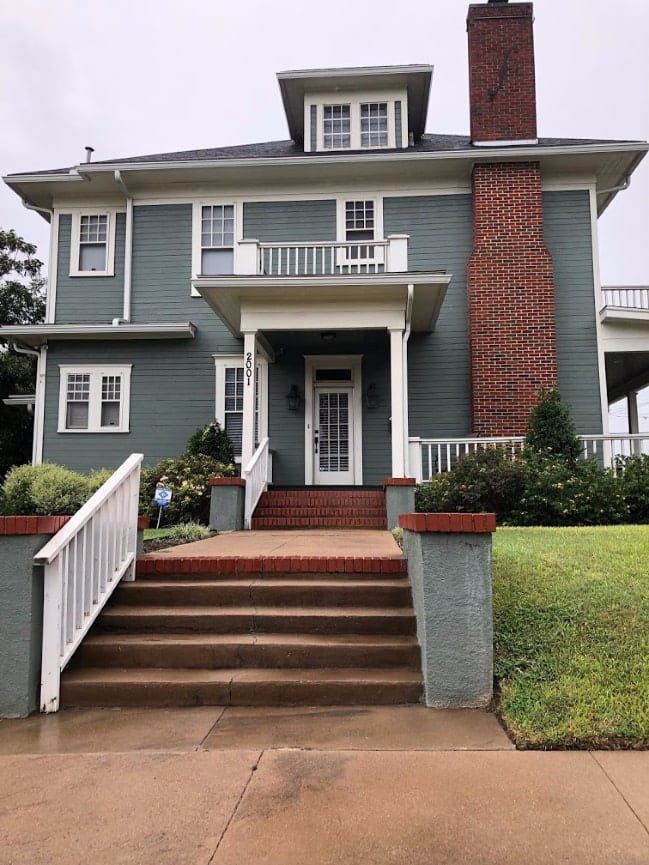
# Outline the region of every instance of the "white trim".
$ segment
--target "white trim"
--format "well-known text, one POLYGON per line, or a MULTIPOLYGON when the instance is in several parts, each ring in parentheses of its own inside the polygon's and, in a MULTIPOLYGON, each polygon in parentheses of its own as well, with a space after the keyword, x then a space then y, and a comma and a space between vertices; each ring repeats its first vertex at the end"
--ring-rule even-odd
MULTIPOLYGON (((234 235, 233 258, 233 273, 238 273, 238 242, 243 239, 243 216, 242 199, 231 197, 202 197, 189 199, 192 205, 192 279, 199 278, 202 270, 201 220, 202 216, 202 206, 232 206, 234 210, 234 235)), ((191 284, 190 291, 192 297, 200 297, 200 293, 191 284)))
POLYGON ((71 228, 69 274, 70 277, 113 277, 115 273, 115 241, 117 208, 109 208, 85 207, 81 208, 70 209, 72 220, 71 228), (104 271, 82 271, 79 267, 80 243, 80 221, 82 216, 107 216, 107 224, 106 257, 104 271))
POLYGON ((361 190, 350 194, 346 193, 341 195, 336 195, 336 238, 338 242, 344 242, 347 240, 346 235, 346 206, 347 202, 356 201, 369 201, 373 202, 374 208, 374 236, 373 240, 377 242, 385 240, 384 234, 383 213, 383 195, 372 192, 363 193, 361 190))
MULTIPOLYGON (((215 418, 223 429, 225 429, 225 367, 244 367, 244 356, 242 351, 240 354, 224 354, 216 353, 212 355, 215 363, 215 418)), ((258 344, 257 357, 257 373, 259 377, 259 437, 260 441, 268 437, 268 359, 258 344)), ((241 457, 236 457, 235 462, 241 465, 241 457)))
POLYGON ((0 337, 19 340, 20 342, 32 347, 40 345, 48 340, 65 339, 106 339, 110 340, 139 339, 194 338, 196 331, 195 325, 190 322, 180 322, 176 323, 159 323, 106 325, 86 324, 57 324, 0 326, 0 337))
POLYGON ((304 95, 304 147, 306 152, 344 153, 354 151, 396 150, 395 115, 395 101, 401 101, 401 150, 408 147, 408 93, 405 87, 386 90, 362 90, 350 89, 321 92, 307 91, 304 95), (381 147, 365 148, 361 146, 361 103, 387 103, 387 124, 388 144, 381 147), (350 109, 350 148, 324 148, 324 105, 348 105, 350 109), (317 130, 317 142, 311 142, 311 124, 310 120, 311 106, 316 106, 317 130))
POLYGON ((479 147, 491 148, 498 147, 525 146, 536 145, 538 144, 538 138, 531 138, 529 139, 514 139, 506 140, 508 139, 489 141, 472 141, 472 146, 479 147))
MULTIPOLYGON (((304 390, 305 400, 304 423, 305 469, 305 486, 313 485, 314 471, 313 435, 312 427, 314 410, 314 395, 315 389, 314 374, 317 367, 322 364, 330 368, 340 368, 351 367, 353 376, 352 413, 354 428, 353 439, 354 485, 360 486, 363 482, 363 468, 362 401, 362 355, 305 355, 305 377, 304 390)), ((345 384, 339 383, 342 389, 345 384)))
POLYGON ((595 312, 596 345, 597 349, 600 398, 600 407, 602 422, 602 431, 605 436, 609 433, 609 413, 605 361, 605 354, 602 337, 602 325, 598 313, 602 306, 602 292, 600 272, 596 185, 591 185, 589 192, 589 197, 591 224, 592 265, 595 312))
POLYGON ((404 416, 404 398, 403 394, 404 380, 404 351, 403 346, 404 328, 389 328, 390 353, 391 432, 391 457, 392 477, 400 478, 405 476, 405 448, 406 444, 404 416))
POLYGON ((76 433, 128 433, 130 429, 130 382, 132 365, 115 365, 111 364, 99 365, 66 365, 59 365, 59 407, 57 432, 67 434, 76 433), (88 427, 84 429, 68 429, 66 425, 67 403, 67 378, 68 374, 86 374, 90 376, 89 406, 88 415, 88 427), (119 426, 101 427, 102 379, 105 376, 121 376, 120 399, 120 417, 119 426))
POLYGON ((56 318, 56 305, 58 266, 59 228, 59 212, 53 211, 50 227, 50 250, 48 268, 45 323, 54 323, 56 318))
POLYGON ((44 433, 45 401, 47 366, 47 346, 41 346, 39 352, 39 356, 37 361, 33 435, 32 450, 32 464, 38 464, 42 463, 43 457, 44 433))

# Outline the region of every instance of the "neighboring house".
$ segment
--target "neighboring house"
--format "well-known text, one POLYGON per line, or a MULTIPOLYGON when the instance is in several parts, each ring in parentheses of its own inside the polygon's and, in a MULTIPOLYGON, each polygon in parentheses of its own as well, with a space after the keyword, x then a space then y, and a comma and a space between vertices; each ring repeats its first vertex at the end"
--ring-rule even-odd
POLYGON ((39 351, 33 457, 81 469, 118 465, 130 452, 143 452, 147 462, 180 453, 193 430, 216 416, 229 433, 244 470, 261 442, 272 451, 273 482, 280 485, 377 485, 386 477, 424 476, 445 468, 468 438, 522 435, 538 387, 558 382, 581 435, 595 437, 607 433, 608 403, 649 383, 649 298, 646 291, 601 290, 598 271, 597 218, 624 186, 649 147, 645 142, 537 137, 531 4, 504 1, 468 8, 471 137, 426 133, 431 65, 282 72, 278 77, 291 140, 102 161, 7 176, 4 182, 52 223, 47 319, 44 325, 0 328, 0 336, 39 351))

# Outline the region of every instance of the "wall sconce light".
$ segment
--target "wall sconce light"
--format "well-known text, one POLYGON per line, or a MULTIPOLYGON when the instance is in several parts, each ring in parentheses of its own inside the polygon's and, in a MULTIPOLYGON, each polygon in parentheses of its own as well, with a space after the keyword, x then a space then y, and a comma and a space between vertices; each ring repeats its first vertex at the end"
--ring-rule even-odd
POLYGON ((323 342, 329 343, 333 342, 336 338, 336 331, 323 331, 320 335, 323 342))
POLYGON ((376 384, 372 383, 369 386, 367 391, 365 395, 365 400, 366 406, 368 410, 377 410, 379 403, 379 396, 376 389, 376 384))
POLYGON ((286 397, 288 410, 292 412, 296 412, 298 410, 300 402, 300 396, 296 385, 292 384, 289 391, 286 397))

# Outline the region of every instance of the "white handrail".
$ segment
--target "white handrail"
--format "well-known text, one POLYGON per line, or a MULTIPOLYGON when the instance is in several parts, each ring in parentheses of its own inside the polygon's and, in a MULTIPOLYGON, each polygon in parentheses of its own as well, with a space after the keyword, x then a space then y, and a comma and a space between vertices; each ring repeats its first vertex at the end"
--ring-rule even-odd
POLYGON ((261 496, 267 487, 269 476, 269 438, 267 437, 261 441, 247 466, 242 470, 242 477, 245 481, 244 528, 250 530, 253 513, 261 496))
POLYGON ((131 580, 135 578, 140 471, 143 454, 132 454, 47 544, 34 556, 34 563, 44 565, 43 630, 40 703, 42 712, 55 712, 59 709, 60 675, 121 579, 131 580))
POLYGON ((267 242, 259 243, 259 269, 261 274, 272 276, 319 276, 386 272, 388 268, 389 241, 383 240, 357 242, 340 241, 334 242, 293 242, 289 243, 267 242))
POLYGON ((626 309, 649 310, 649 287, 641 286, 630 286, 626 287, 602 287, 602 293, 605 306, 626 309))

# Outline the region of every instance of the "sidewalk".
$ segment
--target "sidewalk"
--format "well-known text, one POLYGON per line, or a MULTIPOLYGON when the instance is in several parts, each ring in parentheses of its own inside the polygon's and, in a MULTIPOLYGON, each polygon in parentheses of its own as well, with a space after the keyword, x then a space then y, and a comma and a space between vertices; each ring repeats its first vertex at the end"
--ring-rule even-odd
POLYGON ((531 865, 564 862, 574 865, 645 865, 649 860, 649 752, 515 752, 492 715, 475 711, 437 712, 416 707, 291 709, 81 710, 17 721, 0 721, 0 864, 5 865, 73 865, 91 862, 95 865, 230 865, 266 863, 385 865, 460 865, 531 865))

